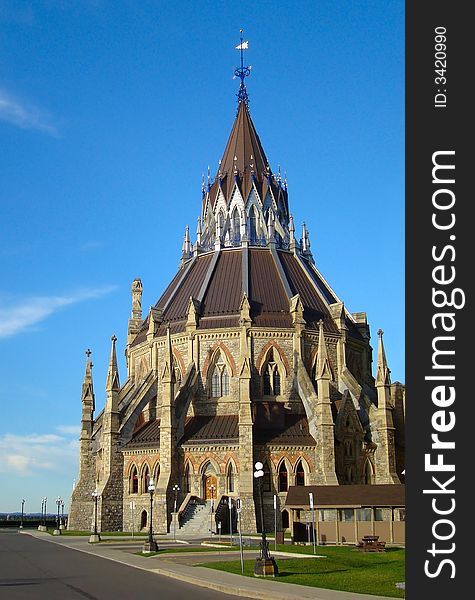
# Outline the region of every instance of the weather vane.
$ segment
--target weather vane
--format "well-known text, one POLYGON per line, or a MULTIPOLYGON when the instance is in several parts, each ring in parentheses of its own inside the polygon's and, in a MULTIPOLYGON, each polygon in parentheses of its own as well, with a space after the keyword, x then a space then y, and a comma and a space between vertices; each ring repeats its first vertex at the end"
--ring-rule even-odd
POLYGON ((236 68, 234 72, 235 77, 239 77, 241 81, 237 96, 239 105, 243 101, 247 107, 249 100, 245 84, 244 83, 245 78, 251 74, 251 66, 244 66, 243 51, 249 47, 249 41, 243 41, 243 31, 241 28, 240 33, 240 44, 235 47, 236 49, 240 50, 240 54, 241 62, 240 68, 236 68))

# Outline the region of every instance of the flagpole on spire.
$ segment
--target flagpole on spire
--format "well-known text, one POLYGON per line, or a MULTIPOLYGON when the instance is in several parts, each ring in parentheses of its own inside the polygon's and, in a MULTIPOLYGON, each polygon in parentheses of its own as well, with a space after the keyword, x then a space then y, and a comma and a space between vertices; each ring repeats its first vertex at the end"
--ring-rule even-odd
POLYGON ((241 81, 237 95, 238 99, 238 104, 241 104, 243 101, 248 107, 249 99, 245 85, 244 83, 245 77, 249 76, 251 72, 251 66, 244 66, 244 62, 243 51, 248 48, 248 41, 243 41, 243 28, 240 31, 240 44, 234 48, 240 50, 240 68, 236 68, 234 73, 235 77, 239 77, 241 81))

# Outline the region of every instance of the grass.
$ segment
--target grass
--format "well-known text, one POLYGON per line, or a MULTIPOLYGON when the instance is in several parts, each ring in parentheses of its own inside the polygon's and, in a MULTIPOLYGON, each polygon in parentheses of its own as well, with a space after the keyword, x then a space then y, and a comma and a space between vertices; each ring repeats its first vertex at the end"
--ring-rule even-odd
MULTIPOLYGON (((327 558, 319 558, 312 560, 287 559, 280 561, 276 559, 279 570, 279 575, 275 581, 318 587, 350 592, 372 594, 397 598, 404 598, 404 591, 396 588, 395 583, 405 581, 405 550, 398 548, 388 548, 385 553, 363 553, 352 547, 341 547, 319 546, 316 553, 327 558)), ((240 560, 229 562, 215 562, 198 565, 232 573, 241 574, 240 560)), ((313 553, 313 547, 303 546, 278 545, 277 550, 306 553, 313 553)), ((254 560, 244 560, 244 575, 253 577, 254 560)))
POLYGON ((235 551, 239 549, 238 547, 225 547, 221 548, 205 547, 199 546, 201 547, 192 547, 170 548, 164 549, 157 552, 146 553, 140 552, 134 554, 145 557, 168 554, 183 553, 198 553, 209 552, 235 551))
MULTIPOLYGON (((89 536, 93 533, 90 531, 68 530, 64 529, 66 530, 61 530, 61 536, 89 536)), ((101 537, 107 537, 111 536, 118 537, 132 537, 131 532, 125 532, 115 531, 113 532, 99 532, 101 537)), ((135 533, 134 537, 139 537, 143 538, 148 535, 144 533, 139 534, 135 533)), ((47 532, 52 535, 55 528, 48 528, 47 532)))

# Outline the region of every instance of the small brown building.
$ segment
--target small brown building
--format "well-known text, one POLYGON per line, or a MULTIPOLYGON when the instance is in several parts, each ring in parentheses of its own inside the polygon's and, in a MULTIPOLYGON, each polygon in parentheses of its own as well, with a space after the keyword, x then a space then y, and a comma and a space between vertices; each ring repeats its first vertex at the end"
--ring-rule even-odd
POLYGON ((376 535, 388 544, 405 544, 405 486, 398 484, 382 484, 380 485, 367 485, 293 486, 289 488, 285 505, 288 515, 289 528, 292 532, 294 541, 312 542, 312 523, 314 523, 316 538, 319 544, 333 544, 356 543, 366 535, 376 535), (311 505, 310 494, 313 494, 313 512, 311 505))

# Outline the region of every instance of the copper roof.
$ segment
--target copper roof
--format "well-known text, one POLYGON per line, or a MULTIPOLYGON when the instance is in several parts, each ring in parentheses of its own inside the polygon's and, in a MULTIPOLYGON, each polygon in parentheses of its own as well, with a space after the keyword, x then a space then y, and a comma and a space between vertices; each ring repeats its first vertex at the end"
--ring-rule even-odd
POLYGON ((324 331, 338 334, 338 329, 331 316, 327 305, 315 288, 306 272, 305 267, 293 254, 280 251, 278 254, 291 289, 293 294, 300 294, 301 299, 304 306, 304 317, 308 327, 315 327, 321 318, 324 322, 324 331))
POLYGON ((315 507, 355 507, 374 506, 378 507, 393 506, 405 506, 405 486, 401 484, 382 484, 380 485, 347 485, 291 486, 288 491, 285 504, 287 507, 304 508, 310 508, 309 493, 313 493, 315 507))
POLYGON ((283 427, 275 428, 275 429, 263 426, 259 427, 258 422, 254 426, 254 439, 255 443, 259 444, 311 446, 315 446, 316 442, 309 432, 308 421, 304 415, 299 415, 292 414, 285 415, 283 427))
POLYGON ((286 294, 272 255, 267 249, 249 249, 249 297, 251 308, 251 316, 257 326, 292 327, 292 322, 289 311, 289 300, 286 294))
POLYGON ((209 316, 231 314, 235 314, 239 313, 240 304, 242 300, 242 253, 238 250, 232 251, 222 252, 219 257, 210 282, 203 299, 200 313, 204 316, 209 316))
POLYGON ((235 183, 238 185, 244 198, 247 198, 253 184, 263 200, 268 187, 271 187, 276 201, 278 196, 282 196, 283 204, 288 215, 288 208, 287 191, 277 184, 271 173, 268 161, 254 125, 250 116, 249 110, 245 103, 241 103, 222 157, 216 178, 209 191, 211 205, 214 206, 220 188, 228 203, 235 183))
MULTIPOLYGON (((157 335, 164 336, 168 322, 172 334, 185 331, 190 296, 200 301, 198 329, 238 327, 239 323, 240 306, 245 290, 249 299, 253 324, 259 327, 278 328, 292 328, 292 321, 289 309, 289 295, 286 291, 286 286, 292 295, 299 293, 304 307, 304 317, 309 328, 315 328, 320 319, 324 319, 324 328, 327 333, 338 333, 338 329, 330 314, 327 302, 318 291, 317 276, 308 271, 303 261, 286 251, 279 251, 273 254, 268 248, 241 248, 220 250, 217 256, 212 252, 195 257, 180 269, 155 306, 162 309, 162 322, 157 335), (243 253, 247 253, 247 260, 243 260, 243 253), (243 274, 243 265, 247 265, 247 270, 243 274)), ((136 345, 146 339, 148 320, 147 316, 140 332, 131 345, 136 345)), ((355 326, 349 324, 350 333, 356 337, 360 335, 355 326)))
POLYGON ((147 422, 134 433, 131 440, 124 446, 124 449, 129 450, 138 448, 159 447, 160 443, 160 420, 153 420, 147 422))
POLYGON ((187 418, 184 430, 184 434, 180 442, 182 444, 188 444, 192 443, 197 444, 207 442, 219 443, 222 442, 238 442, 239 438, 238 419, 238 415, 225 415, 223 416, 199 416, 187 418))

